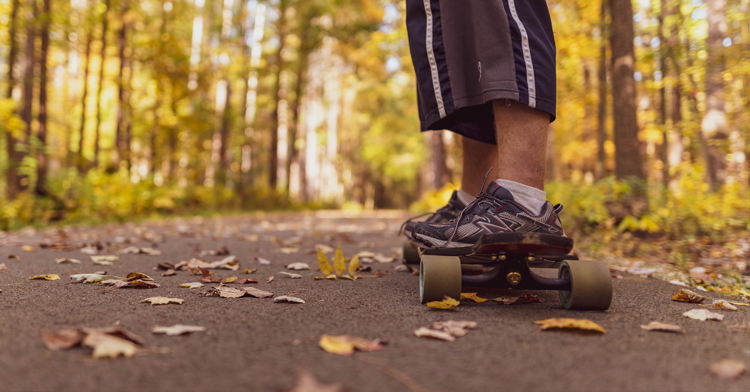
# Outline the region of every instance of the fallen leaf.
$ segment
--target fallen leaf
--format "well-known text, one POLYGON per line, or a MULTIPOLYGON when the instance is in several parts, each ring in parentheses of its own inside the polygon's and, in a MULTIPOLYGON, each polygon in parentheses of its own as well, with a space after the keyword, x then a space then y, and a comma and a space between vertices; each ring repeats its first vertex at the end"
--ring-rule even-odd
POLYGON ((335 274, 338 276, 342 275, 346 271, 344 254, 340 244, 340 242, 335 252, 333 265, 335 274))
POLYGON ((268 260, 263 258, 257 257, 255 257, 255 260, 259 262, 260 265, 270 265, 271 263, 272 262, 268 260))
POLYGON ((243 279, 237 282, 239 284, 257 284, 258 282, 257 280, 251 279, 243 279))
POLYGON ((459 301, 455 299, 445 296, 442 301, 435 301, 429 302, 425 305, 435 309, 443 309, 443 310, 455 308, 459 305, 459 301))
POLYGON ((154 267, 154 270, 176 270, 177 268, 176 266, 170 263, 166 262, 162 263, 158 263, 156 267, 154 267))
POLYGON ((166 305, 172 303, 180 305, 184 302, 184 299, 164 297, 152 297, 139 301, 139 303, 149 302, 152 306, 161 305, 166 305))
POLYGON ((309 372, 303 369, 299 371, 297 382, 294 387, 287 392, 343 392, 345 389, 341 383, 329 384, 324 384, 320 382, 309 372))
POLYGON ((247 268, 243 271, 241 272, 244 274, 252 274, 258 271, 256 270, 258 269, 251 269, 247 268))
POLYGON ((561 318, 550 318, 543 320, 533 322, 540 325, 540 330, 561 329, 574 329, 604 333, 606 330, 591 320, 583 319, 561 318))
POLYGON ((727 301, 723 300, 717 300, 713 302, 713 308, 716 309, 727 310, 732 311, 736 311, 739 309, 727 301))
POLYGON ((693 319, 700 320, 700 321, 711 320, 719 321, 723 320, 723 315, 716 313, 711 312, 705 309, 694 309, 684 313, 683 312, 683 316, 693 319))
POLYGON ((643 329, 650 331, 676 332, 681 333, 683 332, 680 326, 676 325, 662 323, 655 321, 653 321, 648 324, 639 326, 643 329))
POLYGON ((186 283, 180 284, 180 287, 189 288, 191 289, 203 287, 204 286, 202 283, 198 282, 189 282, 191 283, 186 283))
POLYGON ((225 258, 217 261, 216 261, 209 263, 215 268, 223 267, 228 266, 234 266, 238 264, 238 262, 235 256, 229 256, 225 258))
POLYGON ((324 253, 330 253, 334 251, 334 249, 333 247, 326 244, 317 244, 316 247, 317 249, 322 251, 324 253))
POLYGON ((127 340, 99 332, 94 332, 89 334, 82 340, 82 345, 94 348, 93 349, 92 357, 95 359, 106 358, 116 358, 121 355, 127 358, 131 357, 138 351, 138 347, 133 343, 127 340))
POLYGON ((136 272, 127 274, 125 279, 115 284, 115 288, 156 288, 161 286, 154 282, 150 276, 141 273, 136 272))
POLYGON ((273 299, 274 304, 275 303, 288 303, 299 304, 303 304, 306 302, 305 301, 299 298, 290 296, 280 296, 273 299))
POLYGON ((537 295, 529 293, 525 293, 518 297, 518 301, 526 303, 540 303, 541 301, 539 297, 537 295))
POLYGON ((384 255, 380 253, 376 254, 375 254, 373 258, 374 260, 380 263, 390 263, 394 261, 396 259, 393 257, 389 257, 384 255))
POLYGON ((212 273, 206 269, 204 268, 199 268, 200 271, 202 276, 201 277, 201 282, 208 283, 217 283, 221 282, 221 279, 216 277, 212 277, 211 275, 212 273))
POLYGON ((672 284, 680 286, 688 287, 690 286, 689 283, 681 280, 677 280, 670 280, 669 283, 672 284))
POLYGON ((322 273, 327 276, 333 274, 333 268, 328 258, 324 252, 319 248, 318 249, 317 257, 319 266, 322 273))
POLYGON ((24 245, 21 247, 22 251, 29 252, 35 252, 36 249, 33 247, 29 245, 24 245))
POLYGON ((462 300, 471 300, 477 303, 487 302, 487 299, 482 298, 477 296, 476 292, 472 293, 461 293, 460 298, 462 300))
POLYGON ((335 336, 326 335, 324 334, 319 342, 319 346, 329 353, 340 355, 348 356, 353 354, 355 349, 361 351, 368 352, 382 350, 384 347, 382 343, 378 340, 371 340, 364 338, 351 336, 347 335, 335 336))
POLYGON ((11 259, 20 259, 20 256, 12 254, 11 254, 6 258, 11 259))
MULTIPOLYGON (((354 344, 347 340, 339 339, 338 337, 326 335, 324 334, 321 338, 319 342, 320 347, 327 352, 338 355, 347 356, 351 356, 354 352, 355 349, 354 344)), ((274 298, 274 303, 276 300, 274 298)))
POLYGON ((7 265, 4 263, 0 263, 0 270, 7 270, 7 265))
POLYGON ((750 304, 739 302, 734 302, 730 301, 729 303, 737 306, 742 306, 746 307, 750 306, 750 304))
POLYGON ((746 370, 746 366, 740 362, 728 359, 724 359, 712 364, 709 368, 713 373, 722 378, 732 379, 740 376, 746 370))
POLYGON ((293 263, 286 266, 287 269, 292 270, 309 270, 310 268, 308 264, 299 262, 297 263, 293 263))
POLYGON ((418 337, 427 337, 432 338, 439 339, 451 342, 455 341, 455 337, 449 333, 441 331, 433 330, 425 327, 421 327, 413 332, 418 337))
POLYGON ((509 305, 515 303, 517 300, 518 302, 519 297, 498 297, 491 300, 495 301, 500 302, 506 305, 509 305))
POLYGON ((186 268, 191 269, 198 269, 202 268, 205 269, 214 268, 213 264, 205 262, 205 261, 199 259, 193 258, 187 262, 186 268))
POLYGON ((249 295, 258 298, 265 298, 272 297, 273 293, 262 290, 252 287, 244 287, 243 290, 249 295))
POLYGON ((113 262, 119 260, 119 256, 109 255, 99 255, 97 256, 90 256, 91 259, 94 264, 107 266, 109 265, 113 265, 113 262))
POLYGON ((221 256, 228 255, 231 253, 230 252, 226 246, 222 245, 215 250, 201 251, 200 252, 200 256, 212 255, 213 256, 221 256))
POLYGON ((60 277, 56 274, 46 274, 44 275, 36 275, 31 277, 30 280, 47 280, 49 281, 60 280, 60 277))
POLYGON ((236 277, 231 277, 224 279, 222 283, 226 284, 235 282, 238 278, 238 277, 234 276, 236 277))
POLYGON ((458 337, 465 336, 469 329, 477 328, 477 323, 473 321, 461 321, 447 320, 449 321, 437 322, 433 322, 432 328, 436 330, 441 330, 450 334, 450 335, 458 337))
POLYGON ((298 274, 290 273, 283 271, 278 272, 278 274, 280 274, 285 275, 292 279, 298 279, 302 278, 302 275, 298 274))
POLYGON ((173 269, 168 269, 168 270, 162 273, 161 272, 161 276, 172 276, 176 275, 176 271, 173 269))
POLYGON ((90 245, 91 246, 87 246, 80 249, 80 252, 86 254, 90 255, 94 255, 98 254, 99 250, 96 246, 90 245))
POLYGON ((81 330, 77 329, 70 329, 68 330, 63 330, 56 332, 42 332, 42 338, 47 348, 51 350, 62 350, 71 348, 79 345, 85 336, 81 330))
POLYGON ((159 326, 153 326, 152 332, 156 334, 165 334, 168 336, 176 336, 189 333, 206 331, 206 328, 201 326, 194 326, 177 324, 172 326, 167 327, 159 326))
POLYGON ((295 247, 283 247, 279 249, 280 252, 284 254, 290 254, 297 253, 299 250, 299 248, 295 247))
POLYGON ((681 289, 671 297, 676 301, 692 303, 699 303, 705 301, 706 297, 686 289, 681 289))
POLYGON ((57 264, 68 263, 72 263, 77 264, 81 263, 81 261, 76 259, 66 258, 57 258, 56 261, 57 264))
POLYGON ((93 273, 89 274, 78 274, 70 275, 70 279, 75 279, 77 283, 96 283, 101 282, 102 278, 103 280, 104 275, 93 273))
POLYGON ((265 280, 269 283, 273 281, 274 280, 274 276, 271 276, 265 280))
POLYGON ((349 273, 352 277, 356 277, 356 273, 359 269, 359 256, 357 255, 356 254, 350 262, 348 269, 349 273))
POLYGON ((232 288, 223 286, 219 286, 217 289, 220 297, 227 298, 239 298, 243 296, 247 293, 245 290, 241 289, 232 288))

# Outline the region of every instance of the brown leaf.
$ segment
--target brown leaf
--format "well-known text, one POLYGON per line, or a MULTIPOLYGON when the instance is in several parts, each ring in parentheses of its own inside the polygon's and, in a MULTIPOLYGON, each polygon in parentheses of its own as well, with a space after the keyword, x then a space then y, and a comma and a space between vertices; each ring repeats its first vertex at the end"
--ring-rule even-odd
POLYGON ((143 300, 138 303, 150 302, 152 306, 161 305, 166 305, 172 303, 180 305, 185 301, 182 299, 177 298, 161 297, 151 297, 143 300))
POLYGON ((217 283, 221 282, 221 279, 216 277, 211 277, 212 273, 206 269, 204 268, 199 268, 202 276, 200 280, 205 283, 217 283))
POLYGON ((62 350, 71 348, 80 345, 85 335, 80 329, 70 329, 66 330, 62 330, 57 332, 42 332, 42 338, 47 348, 51 350, 62 350))
POLYGON ((241 284, 257 284, 258 282, 257 280, 251 279, 246 279, 248 278, 240 280, 236 283, 241 284))
POLYGON ((441 330, 450 334, 457 337, 465 336, 469 329, 474 329, 477 325, 477 323, 473 321, 461 321, 447 320, 449 321, 437 322, 433 322, 432 328, 436 330, 441 330))
POLYGON ((156 267, 153 268, 156 270, 175 270, 176 268, 176 266, 170 263, 166 262, 162 263, 158 263, 156 267))
POLYGON ((256 270, 258 269, 251 269, 247 268, 243 271, 241 272, 244 274, 252 274, 258 271, 256 270))
POLYGON ((220 297, 227 298, 239 298, 243 296, 247 293, 245 290, 222 286, 219 286, 217 289, 220 297))
POLYGON ((272 297, 273 293, 262 290, 252 287, 244 287, 243 290, 249 295, 258 298, 265 298, 272 297))
POLYGON ((662 323, 655 321, 653 321, 648 324, 639 326, 643 329, 650 331, 674 332, 682 333, 683 332, 680 326, 676 325, 662 323))
POLYGON ((418 337, 426 337, 438 339, 447 341, 451 342, 455 341, 455 337, 449 333, 441 331, 433 330, 429 329, 425 327, 421 327, 413 333, 418 337))
POLYGON ((273 299, 274 304, 275 303, 284 303, 299 304, 303 304, 306 302, 305 301, 299 298, 290 296, 280 296, 273 299))
POLYGON ((706 297, 686 289, 681 289, 671 297, 676 301, 692 303, 700 303, 704 301, 706 297))
POLYGON ((11 254, 6 258, 11 259, 20 259, 20 256, 12 254, 11 254))
POLYGON ((540 298, 537 295, 529 293, 525 293, 518 297, 518 301, 529 303, 537 303, 541 302, 540 298))
POLYGON ((565 330, 575 329, 579 330, 606 333, 604 329, 593 321, 585 319, 559 318, 550 318, 543 320, 533 322, 536 324, 540 324, 540 330, 548 330, 552 329, 565 330))
POLYGON ((273 281, 274 280, 274 276, 272 276, 268 278, 265 280, 269 283, 273 281))
POLYGON ((330 384, 321 384, 312 374, 305 370, 300 370, 298 376, 297 384, 287 392, 342 392, 345 390, 342 384, 338 383, 330 384))
POLYGON ((154 279, 147 275, 141 273, 135 272, 131 273, 129 273, 124 280, 125 281, 141 280, 144 281, 154 281, 152 280, 154 279))
POLYGON ((517 299, 520 297, 498 297, 491 300, 495 301, 500 302, 506 305, 509 305, 514 303, 519 300, 517 299))
POLYGON ((162 273, 161 272, 161 276, 172 276, 176 275, 176 271, 173 269, 168 269, 168 270, 162 273))
POLYGON ((107 358, 116 358, 121 355, 127 358, 131 357, 138 351, 138 347, 133 343, 127 340, 103 333, 95 332, 94 333, 90 333, 82 340, 82 345, 94 348, 93 349, 92 357, 96 359, 107 358))
POLYGON ((739 377, 746 370, 746 366, 740 362, 728 359, 724 359, 712 364, 709 369, 715 374, 720 377, 723 378, 731 379, 739 377))

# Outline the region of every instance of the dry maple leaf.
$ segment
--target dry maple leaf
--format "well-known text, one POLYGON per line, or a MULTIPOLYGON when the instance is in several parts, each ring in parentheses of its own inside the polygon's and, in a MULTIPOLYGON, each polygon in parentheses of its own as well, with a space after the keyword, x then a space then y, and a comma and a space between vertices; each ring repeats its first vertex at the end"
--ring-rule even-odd
POLYGON ((273 293, 262 290, 252 287, 247 287, 243 288, 247 293, 249 295, 258 298, 265 298, 272 297, 273 293))
POLYGON ((421 327, 413 333, 418 337, 426 337, 438 339, 447 341, 451 342, 455 341, 455 337, 449 333, 441 331, 433 330, 425 327, 421 327))
POLYGON ((36 275, 31 277, 30 280, 47 280, 49 281, 60 280, 60 277, 56 274, 45 274, 43 275, 36 275))
POLYGON ((746 366, 740 362, 728 359, 724 359, 712 364, 709 368, 713 373, 722 378, 732 379, 740 376, 746 370, 746 366))
POLYGON ((683 316, 693 319, 703 321, 707 320, 722 321, 724 316, 720 314, 711 312, 705 309, 694 309, 687 312, 683 313, 683 316))
POLYGON ((583 319, 561 318, 551 318, 533 322, 540 325, 540 330, 560 329, 561 330, 571 329, 596 332, 602 333, 606 333, 605 329, 600 326, 591 320, 583 319))
POLYGON ((306 302, 305 301, 299 298, 290 296, 280 296, 273 299, 274 304, 275 303, 284 303, 299 304, 303 304, 306 302))
POLYGON ((479 297, 478 297, 476 292, 472 293, 461 293, 460 298, 462 300, 471 300, 477 303, 487 302, 487 299, 479 297))
POLYGON ((108 358, 116 358, 121 355, 127 358, 132 357, 138 350, 137 345, 127 340, 107 334, 99 332, 94 332, 89 334, 82 340, 82 345, 94 348, 93 349, 92 357, 95 359, 108 358))
POLYGON ((184 302, 184 299, 164 297, 152 297, 139 301, 139 303, 149 302, 153 306, 160 305, 164 305, 172 303, 180 305, 184 302))
POLYGON ((655 321, 653 321, 648 324, 639 326, 643 329, 650 331, 674 332, 681 333, 683 332, 680 326, 676 325, 662 323, 655 321))
POLYGON ((201 326, 194 326, 177 324, 172 326, 167 327, 159 326, 153 326, 152 332, 156 334, 165 334, 168 336, 176 336, 189 333, 196 332, 201 332, 206 330, 206 328, 201 326))
POLYGON ((323 274, 327 276, 333 274, 333 268, 326 254, 319 248, 318 249, 317 258, 320 269, 323 274))
POLYGON ((51 350, 62 350, 71 348, 79 345, 83 339, 85 335, 80 329, 69 329, 67 330, 63 330, 56 332, 42 332, 42 338, 47 348, 51 350))
POLYGON ((445 296, 442 301, 430 301, 425 305, 431 308, 444 310, 456 308, 460 304, 458 300, 445 296))
POLYGON ((294 387, 286 392, 342 392, 345 390, 342 384, 338 383, 332 384, 321 384, 312 374, 305 370, 300 370, 299 373, 297 382, 294 387))
POLYGON ((434 322, 432 326, 434 330, 441 330, 453 336, 460 337, 465 336, 469 329, 474 329, 477 325, 477 323, 473 321, 461 321, 447 320, 449 321, 438 322, 434 322))
POLYGON ((706 297, 686 289, 681 289, 671 297, 676 301, 692 303, 699 303, 705 301, 706 297))
POLYGON ((228 287, 221 286, 217 288, 220 297, 227 298, 239 298, 245 295, 246 291, 242 289, 239 289, 228 287))

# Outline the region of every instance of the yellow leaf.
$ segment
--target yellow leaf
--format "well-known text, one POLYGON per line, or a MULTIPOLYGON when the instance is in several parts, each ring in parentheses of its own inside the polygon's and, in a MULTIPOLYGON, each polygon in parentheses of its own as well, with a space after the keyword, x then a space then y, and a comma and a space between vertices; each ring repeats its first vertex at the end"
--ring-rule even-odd
POLYGON ((238 279, 235 275, 234 277, 230 277, 225 279, 223 283, 231 283, 237 280, 238 279))
POLYGON ((472 300, 475 302, 480 303, 485 302, 488 300, 477 296, 477 293, 461 293, 461 299, 472 300))
POLYGON ((28 245, 24 245, 20 248, 24 251, 27 252, 34 252, 35 250, 36 249, 32 246, 28 245))
POLYGON ((323 274, 327 276, 332 274, 333 273, 333 269, 330 262, 328 258, 319 247, 317 251, 317 256, 320 269, 323 274))
POLYGON ((442 301, 437 301, 427 302, 426 306, 437 309, 451 309, 457 307, 460 302, 455 299, 445 296, 442 301))
POLYGON ((351 261, 349 265, 348 270, 351 276, 354 277, 356 276, 356 273, 359 267, 359 256, 355 255, 353 259, 351 261))
POLYGON ((31 277, 30 280, 47 280, 49 281, 60 280, 60 277, 56 274, 46 274, 44 275, 36 275, 31 277))
POLYGON ((161 297, 151 297, 138 302, 140 303, 149 302, 152 306, 159 305, 164 305, 172 303, 178 304, 178 305, 183 303, 185 301, 182 299, 177 298, 161 297))
POLYGON ((354 352, 354 344, 350 341, 346 339, 342 339, 339 337, 326 335, 324 334, 321 338, 319 342, 319 346, 326 351, 330 353, 340 355, 347 356, 351 356, 354 352))
POLYGON ((334 256, 334 269, 337 276, 342 274, 346 271, 345 260, 341 247, 339 243, 334 256))
POLYGON ((606 331, 600 326, 591 320, 583 319, 561 318, 551 318, 533 322, 540 325, 540 330, 557 329, 577 329, 605 333, 606 331))

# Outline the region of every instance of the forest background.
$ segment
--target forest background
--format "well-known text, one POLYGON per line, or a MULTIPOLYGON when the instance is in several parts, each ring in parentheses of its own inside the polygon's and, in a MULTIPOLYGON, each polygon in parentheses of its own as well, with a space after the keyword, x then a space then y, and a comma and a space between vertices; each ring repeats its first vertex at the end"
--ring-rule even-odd
MULTIPOLYGON (((424 212, 442 205, 461 176, 460 138, 448 132, 419 133, 415 81, 407 42, 404 1, 366 0, 0 0, 0 228, 8 230, 31 225, 90 222, 202 212, 336 207, 350 209, 407 208, 424 212)), ((607 240, 636 236, 677 241, 683 251, 698 243, 722 243, 727 256, 749 254, 747 235, 750 223, 750 48, 750 0, 549 0, 557 47, 558 117, 550 128, 547 175, 549 200, 565 204, 566 232, 607 240)))

